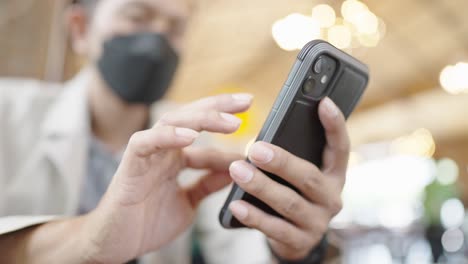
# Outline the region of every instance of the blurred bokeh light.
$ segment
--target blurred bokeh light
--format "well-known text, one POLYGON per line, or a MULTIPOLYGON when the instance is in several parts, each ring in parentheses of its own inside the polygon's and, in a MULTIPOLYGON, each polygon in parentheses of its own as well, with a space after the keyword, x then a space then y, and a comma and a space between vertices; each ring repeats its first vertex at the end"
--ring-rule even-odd
POLYGON ((446 66, 442 71, 440 75, 440 82, 442 86, 448 93, 453 94, 468 93, 468 63, 462 62, 456 63, 458 64, 446 66))
MULTIPOLYGON (((468 201, 468 124, 466 115, 468 103, 468 5, 467 0, 416 1, 397 0, 393 1, 343 0, 336 1, 244 0, 228 0, 222 1, 200 0, 190 23, 186 49, 180 71, 168 98, 181 103, 193 100, 202 96, 228 92, 249 92, 255 95, 254 105, 249 112, 239 115, 243 122, 239 132, 231 136, 220 135, 215 137, 218 146, 245 153, 256 137, 300 49, 309 41, 319 38, 328 41, 366 63, 370 69, 370 82, 364 98, 348 121, 349 132, 352 145, 347 182, 343 193, 344 209, 333 221, 330 243, 340 249, 340 259, 337 263, 353 264, 374 263, 433 263, 431 248, 435 241, 440 244, 443 263, 465 263, 463 259, 467 254, 468 216, 463 207, 468 201)), ((2 0, 0 6, 0 76, 11 78, 31 78, 54 82, 60 82, 71 79, 87 61, 73 54, 62 21, 66 1, 2 0)))
POLYGON ((349 0, 342 2, 341 11, 343 18, 337 16, 335 10, 330 5, 324 4, 320 4, 313 7, 311 17, 297 13, 291 14, 277 21, 273 24, 272 31, 273 37, 279 47, 287 51, 299 50, 308 42, 315 39, 323 39, 328 41, 340 49, 349 49, 354 40, 364 47, 376 47, 385 34, 384 30, 385 26, 383 20, 378 18, 364 3, 357 0, 349 0))

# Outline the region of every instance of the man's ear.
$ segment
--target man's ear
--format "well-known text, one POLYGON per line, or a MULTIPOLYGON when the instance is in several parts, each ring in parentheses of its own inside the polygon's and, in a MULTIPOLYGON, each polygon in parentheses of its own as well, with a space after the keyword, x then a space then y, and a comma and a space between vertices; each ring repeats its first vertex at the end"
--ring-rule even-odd
POLYGON ((70 5, 66 10, 64 20, 65 18, 65 22, 74 52, 80 55, 85 55, 88 51, 88 26, 90 22, 88 15, 85 9, 78 5, 70 5))

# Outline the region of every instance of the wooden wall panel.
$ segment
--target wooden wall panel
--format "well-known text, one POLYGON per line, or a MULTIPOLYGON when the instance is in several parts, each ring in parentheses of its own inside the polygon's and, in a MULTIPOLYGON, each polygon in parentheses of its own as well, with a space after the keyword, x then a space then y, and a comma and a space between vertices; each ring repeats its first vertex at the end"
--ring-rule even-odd
POLYGON ((0 20, 0 76, 16 76, 36 78, 44 78, 45 72, 52 15, 53 8, 55 0, 2 0, 0 3, 0 9, 2 9, 0 20))

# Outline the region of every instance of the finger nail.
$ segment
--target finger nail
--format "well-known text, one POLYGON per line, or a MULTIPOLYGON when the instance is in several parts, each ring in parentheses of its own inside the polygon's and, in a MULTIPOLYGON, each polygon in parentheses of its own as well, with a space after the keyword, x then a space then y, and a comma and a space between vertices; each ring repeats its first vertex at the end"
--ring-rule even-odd
POLYGON ((231 203, 229 207, 233 215, 240 220, 241 220, 245 219, 248 215, 248 208, 240 202, 236 201, 235 201, 231 203))
POLYGON ((189 139, 193 139, 192 140, 198 137, 199 136, 199 132, 196 131, 191 129, 185 128, 175 128, 175 133, 177 136, 189 139))
POLYGON ((244 103, 250 103, 253 99, 253 95, 245 93, 240 93, 238 94, 234 94, 232 95, 233 99, 239 102, 244 103))
POLYGON ((338 117, 339 112, 338 112, 339 110, 335 104, 330 98, 326 97, 323 101, 324 106, 327 113, 331 118, 335 118, 338 117))
POLYGON ((249 158, 253 161, 264 164, 272 161, 274 157, 274 152, 269 148, 265 146, 261 143, 256 143, 251 147, 249 155, 249 158))
POLYGON ((225 113, 220 113, 221 117, 227 122, 233 125, 234 126, 240 126, 241 122, 241 120, 237 117, 233 115, 225 113))
POLYGON ((229 170, 232 177, 237 181, 242 183, 246 183, 252 180, 254 173, 252 169, 247 165, 246 165, 244 161, 237 161, 232 163, 229 170))

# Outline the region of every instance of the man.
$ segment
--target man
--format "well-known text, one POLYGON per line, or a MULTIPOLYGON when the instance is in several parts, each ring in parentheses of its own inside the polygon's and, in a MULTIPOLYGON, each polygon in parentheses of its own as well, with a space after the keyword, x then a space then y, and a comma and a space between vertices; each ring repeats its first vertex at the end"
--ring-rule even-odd
MULTIPOLYGON (((343 187, 349 149, 349 144, 343 116, 330 99, 324 99, 320 106, 320 117, 326 131, 328 144, 325 151, 323 171, 279 148, 265 143, 255 143, 249 151, 250 160, 261 169, 274 173, 295 185, 304 196, 271 180, 260 171, 243 161, 242 156, 192 145, 201 132, 232 133, 238 129, 240 122, 233 114, 247 110, 253 99, 249 94, 222 95, 199 100, 159 118, 154 126, 147 128, 152 119, 150 105, 160 100, 168 88, 177 64, 177 55, 183 52, 184 27, 192 9, 187 0, 83 0, 69 8, 68 21, 74 51, 89 58, 90 65, 58 95, 51 89, 42 88, 36 83, 9 81, 0 84, 0 119, 2 129, 0 147, 0 216, 22 216, 0 218, 0 262, 37 263, 121 263, 156 251, 158 263, 187 263, 187 243, 177 244, 176 239, 188 242, 185 233, 194 221, 198 205, 204 198, 229 184, 231 178, 243 188, 281 213, 287 220, 271 216, 244 202, 233 202, 229 208, 242 223, 265 234, 274 257, 282 263, 310 263, 321 253, 320 246, 330 220, 341 208, 340 193, 343 187), (182 186, 176 179, 187 168, 206 170, 207 174, 191 186, 182 186), (21 84, 30 87, 21 90, 21 84)), ((262 249, 267 249, 265 240, 254 240, 256 248, 251 249, 256 233, 251 231, 245 236, 233 231, 223 231, 231 235, 218 240, 219 236, 209 234, 204 240, 204 253, 208 261, 214 263, 263 263, 270 258, 262 249)), ((222 204, 209 210, 216 212, 222 204)), ((218 230, 206 228, 212 233, 218 230)))

